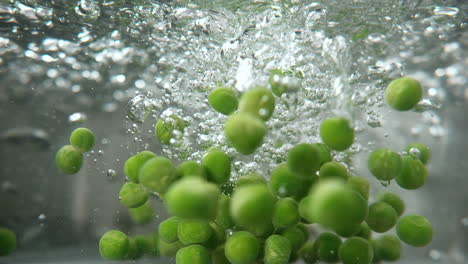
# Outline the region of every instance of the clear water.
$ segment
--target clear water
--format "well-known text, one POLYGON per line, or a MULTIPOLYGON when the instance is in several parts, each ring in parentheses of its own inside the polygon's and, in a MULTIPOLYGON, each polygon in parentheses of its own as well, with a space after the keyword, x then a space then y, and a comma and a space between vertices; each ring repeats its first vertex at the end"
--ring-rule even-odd
POLYGON ((102 262, 97 255, 96 241, 107 229, 116 228, 136 233, 152 230, 166 214, 158 202, 159 217, 151 226, 131 227, 126 211, 118 204, 117 193, 124 180, 122 162, 137 151, 149 149, 178 161, 190 158, 198 161, 208 147, 220 147, 234 157, 233 178, 255 170, 268 174, 277 163, 284 160, 286 151, 296 143, 318 141, 318 126, 323 118, 336 114, 350 118, 357 132, 357 143, 346 153, 334 153, 336 159, 342 161, 356 174, 370 177, 365 164, 369 150, 384 145, 398 150, 415 140, 427 143, 434 150, 428 183, 422 190, 409 192, 373 181, 375 191, 390 187, 408 199, 408 212, 426 215, 435 224, 436 236, 432 245, 422 249, 405 248, 405 255, 401 263, 468 263, 468 229, 464 219, 468 216, 466 188, 468 181, 464 175, 468 167, 466 143, 468 101, 467 16, 468 5, 465 1, 343 0, 314 1, 288 0, 181 1, 67 0, 0 0, 0 209, 0 224, 13 228, 19 235, 19 249, 4 263, 102 262), (294 88, 279 99, 273 118, 267 124, 270 130, 261 148, 254 155, 242 156, 226 145, 223 133, 224 117, 211 110, 206 99, 207 93, 219 83, 233 87, 240 92, 267 83, 270 69, 292 70, 298 77, 286 80, 294 88), (86 158, 85 168, 78 175, 62 176, 54 169, 53 156, 58 147, 66 143, 68 135, 77 126, 86 126, 96 132, 99 142, 86 158), (390 110, 383 100, 383 92, 389 81, 400 76, 411 76, 421 81, 424 88, 424 99, 415 112, 401 113, 390 110), (153 127, 157 119, 174 113, 184 118, 190 125, 171 146, 161 146, 154 137, 153 127))

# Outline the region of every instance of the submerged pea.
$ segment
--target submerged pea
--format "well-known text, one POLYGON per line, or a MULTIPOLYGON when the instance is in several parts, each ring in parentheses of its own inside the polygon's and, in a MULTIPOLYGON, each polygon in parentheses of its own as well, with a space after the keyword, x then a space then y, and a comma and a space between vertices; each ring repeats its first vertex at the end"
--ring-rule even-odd
POLYGON ((137 224, 145 224, 149 222, 154 219, 155 215, 155 212, 148 199, 148 201, 142 205, 138 207, 133 208, 129 208, 129 210, 130 216, 133 222, 137 224))
POLYGON ((400 240, 394 235, 390 234, 386 234, 376 239, 373 244, 374 248, 374 254, 378 255, 378 258, 385 261, 395 261, 399 260, 402 252, 402 246, 400 240))
POLYGON ((167 144, 165 145, 171 144, 171 140, 176 138, 176 134, 175 131, 178 131, 179 133, 183 133, 185 129, 186 125, 185 121, 179 117, 175 115, 172 115, 172 116, 159 119, 155 126, 155 135, 158 140, 163 144, 167 144))
POLYGON ((142 151, 131 157, 125 162, 124 167, 124 171, 127 176, 128 180, 135 183, 139 183, 139 179, 138 178, 140 169, 148 160, 153 158, 157 156, 153 152, 147 151, 142 151))
POLYGON ((273 225, 277 228, 284 228, 295 225, 299 222, 300 218, 298 210, 298 203, 294 199, 290 198, 283 198, 278 200, 275 204, 273 214, 273 225))
POLYGON ((83 154, 78 150, 74 147, 70 145, 66 145, 59 149, 57 153, 56 152, 56 156, 55 160, 56 166, 62 173, 69 174, 74 174, 78 172, 81 168, 83 163, 83 154))
POLYGON ((428 164, 426 163, 430 160, 431 154, 431 152, 429 148, 425 145, 421 143, 413 143, 406 147, 405 150, 405 151, 409 153, 407 154, 414 155, 419 159, 420 159, 423 164, 428 164))
POLYGON ((251 154, 263 143, 263 139, 265 135, 267 130, 265 125, 263 121, 259 118, 249 113, 236 113, 229 117, 225 125, 225 135, 230 144, 239 152, 246 155, 251 154))
POLYGON ((248 232, 244 231, 240 231, 235 233, 226 240, 225 247, 225 254, 228 260, 233 264, 249 264, 253 263, 258 256, 260 251, 260 244, 258 240, 255 236, 248 232))
POLYGON ((119 196, 121 204, 128 208, 133 208, 138 207, 142 205, 148 200, 149 194, 144 187, 139 184, 134 183, 130 182, 126 182, 122 187, 120 191, 119 196))
POLYGON ((130 242, 128 236, 121 232, 116 230, 111 230, 113 231, 109 231, 102 236, 99 242, 99 250, 102 257, 107 260, 123 260, 128 256, 130 246, 130 242))
POLYGON ((206 172, 209 180, 220 185, 226 183, 229 179, 231 171, 231 159, 225 152, 218 150, 213 150, 205 154, 202 161, 202 165, 206 172))
POLYGON ((384 192, 377 195, 377 201, 385 202, 386 203, 393 207, 393 208, 397 213, 398 216, 401 216, 405 210, 405 204, 403 200, 397 195, 393 193, 389 192, 384 192))
POLYGON ((319 260, 326 262, 337 262, 339 259, 338 255, 338 251, 342 243, 341 238, 334 234, 329 232, 325 232, 320 234, 316 241, 315 241, 313 250, 315 251, 317 256, 319 260))
POLYGON ((194 161, 188 160, 190 161, 185 161, 180 164, 177 168, 177 177, 190 177, 194 176, 199 177, 206 179, 206 172, 204 167, 200 164, 195 161, 194 161))
POLYGON ((290 171, 287 163, 283 163, 279 165, 272 171, 269 184, 272 193, 280 197, 287 197, 294 196, 298 192, 300 188, 301 180, 297 175, 290 171))
POLYGON ((346 118, 340 117, 333 117, 325 120, 321 123, 320 130, 320 136, 327 146, 334 150, 341 151, 348 149, 352 145, 354 141, 354 131, 351 127, 349 122, 346 118))
POLYGON ((320 168, 320 164, 321 160, 320 151, 317 147, 311 144, 303 143, 295 146, 288 152, 287 160, 288 168, 293 172, 304 177, 311 176, 320 168))
POLYGON ((339 257, 343 264, 371 264, 373 257, 373 250, 371 244, 366 240, 360 237, 352 237, 344 242, 339 249, 339 257))
POLYGON ((161 222, 158 227, 159 237, 162 240, 167 243, 172 243, 177 241, 178 239, 178 227, 181 220, 179 217, 171 217, 161 222))
POLYGON ((391 81, 386 89, 385 94, 385 98, 390 106, 395 109, 399 111, 406 111, 411 109, 415 107, 422 97, 422 88, 419 82, 413 78, 407 77, 402 78, 391 81))
POLYGON ((151 159, 144 163, 139 172, 139 182, 144 186, 154 192, 161 194, 165 193, 169 186, 174 182, 177 176, 176 170, 171 160, 170 159, 160 156, 151 159))
POLYGON ((70 138, 70 144, 74 146, 74 147, 82 152, 86 152, 90 150, 94 145, 95 139, 94 133, 90 130, 86 128, 77 128, 71 133, 70 138))
POLYGON ((405 189, 411 190, 420 188, 425 184, 427 177, 427 171, 424 165, 419 159, 411 155, 407 155, 402 157, 402 168, 400 172, 396 177, 396 181, 399 186, 405 189))
POLYGON ((244 113, 248 113, 252 115, 260 118, 265 121, 269 120, 273 113, 275 108, 275 99, 272 93, 267 89, 262 87, 258 87, 251 90, 245 92, 241 97, 239 104, 239 112, 244 113))
POLYGON ((265 264, 288 264, 289 260, 292 250, 292 246, 289 240, 283 236, 277 235, 272 235, 266 239, 264 247, 264 255, 263 259, 265 264))
POLYGON ((232 113, 237 110, 238 104, 238 100, 234 90, 224 87, 218 87, 211 92, 208 97, 208 102, 213 109, 220 113, 224 115, 228 115, 232 113))
POLYGON ((381 181, 389 181, 395 178, 400 172, 402 167, 402 163, 401 158, 399 154, 386 148, 381 148, 372 152, 369 157, 368 164, 369 169, 376 178, 381 181))
POLYGON ((210 264, 210 255, 208 250, 204 247, 200 245, 189 245, 189 246, 182 248, 177 251, 176 258, 176 264, 210 264))
POLYGON ((184 178, 175 183, 170 187, 165 196, 165 204, 170 214, 176 216, 183 218, 204 219, 209 220, 215 218, 220 192, 219 187, 214 184, 205 181, 197 177, 187 177, 189 178, 184 178))
POLYGON ((234 192, 231 199, 230 213, 235 223, 242 227, 246 227, 257 224, 268 222, 270 222, 273 214, 274 202, 274 198, 267 186, 260 184, 252 184, 237 188, 234 192))
POLYGON ((331 161, 324 164, 320 167, 319 174, 320 179, 323 180, 329 179, 330 180, 332 179, 341 180, 345 182, 348 180, 349 176, 348 172, 345 166, 340 163, 335 161, 331 161))
POLYGON ((200 244, 206 242, 210 238, 213 233, 213 230, 207 220, 195 219, 184 219, 179 222, 177 230, 178 237, 181 242, 186 245, 195 244, 200 244))
POLYGON ((387 231, 394 227, 396 223, 398 218, 398 214, 393 208, 393 207, 384 202, 377 202, 370 205, 368 215, 366 221, 370 228, 375 232, 382 233, 387 231))
POLYGON ((16 248, 16 234, 12 231, 10 229, 4 228, 0 228, 0 256, 6 256, 12 253, 16 248))
POLYGON ((396 229, 398 237, 404 242, 409 245, 416 247, 421 247, 425 246, 431 242, 433 237, 433 229, 432 225, 425 217, 418 215, 407 215, 400 219, 396 229))

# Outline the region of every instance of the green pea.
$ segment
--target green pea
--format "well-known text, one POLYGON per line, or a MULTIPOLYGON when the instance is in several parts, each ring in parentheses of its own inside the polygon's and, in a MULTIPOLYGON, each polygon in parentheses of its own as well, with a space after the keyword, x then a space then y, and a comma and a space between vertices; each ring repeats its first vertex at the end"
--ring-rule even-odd
POLYGON ((142 185, 130 182, 126 182, 122 187, 120 191, 119 196, 121 204, 128 208, 133 208, 138 207, 142 205, 148 200, 149 194, 146 190, 142 185))
POLYGON ((396 212, 398 216, 401 216, 405 210, 405 204, 403 200, 397 195, 393 193, 389 192, 382 192, 384 193, 380 193, 377 197, 377 201, 385 202, 386 203, 393 207, 393 208, 396 212))
POLYGON ((344 223, 343 225, 334 229, 334 230, 338 235, 342 237, 347 238, 354 236, 356 236, 360 229, 361 229, 361 225, 360 224, 352 223, 344 223))
POLYGON ((271 221, 264 221, 266 222, 258 223, 254 223, 247 225, 246 225, 242 228, 256 236, 256 237, 261 238, 265 238, 273 234, 275 230, 275 229, 271 221))
POLYGON ((139 182, 145 187, 151 190, 160 194, 164 194, 170 185, 175 181, 177 176, 175 168, 171 160, 165 157, 159 156, 151 159, 146 162, 141 168, 139 172, 139 182))
POLYGON ((354 236, 361 237, 368 240, 370 239, 372 235, 372 231, 366 222, 362 222, 364 223, 361 223, 359 231, 354 236))
POLYGON ((419 82, 413 78, 407 77, 402 77, 404 78, 397 79, 390 82, 386 89, 385 93, 385 97, 387 102, 390 106, 396 110, 401 111, 406 111, 411 109, 415 107, 422 97, 422 88, 419 82))
POLYGON ((217 150, 213 150, 205 154, 202 161, 202 164, 206 171, 209 180, 220 185, 225 183, 229 180, 230 176, 231 168, 231 160, 229 156, 225 152, 217 150))
POLYGON ((362 195, 362 197, 366 200, 368 200, 369 197, 370 187, 369 181, 365 178, 361 177, 357 177, 355 176, 349 178, 347 184, 349 187, 357 192, 362 195))
POLYGON ((217 247, 213 252, 212 250, 211 259, 211 264, 231 264, 231 263, 227 258, 225 254, 225 249, 224 244, 217 247))
POLYGON ((330 151, 326 144, 319 143, 315 143, 311 145, 315 146, 319 151, 320 155, 320 165, 321 167, 324 163, 332 161, 332 157, 330 153, 330 151))
POLYGON ((301 222, 300 222, 296 224, 296 227, 303 232, 304 236, 305 236, 306 240, 309 239, 311 233, 309 229, 308 225, 301 222))
POLYGON ((236 182, 237 186, 238 187, 239 187, 250 184, 267 184, 265 177, 255 172, 245 175, 244 175, 238 178, 236 182))
POLYGON ((280 197, 286 197, 293 196, 299 191, 301 182, 299 177, 295 174, 289 170, 287 163, 283 163, 279 165, 272 171, 269 184, 271 191, 276 195, 280 197))
POLYGON ((289 90, 290 90, 290 85, 288 85, 288 83, 283 81, 283 78, 287 76, 292 76, 292 72, 290 71, 286 71, 279 69, 274 69, 270 71, 269 83, 272 91, 276 96, 281 97, 281 95, 289 90))
POLYGON ((171 217, 159 223, 158 230, 160 239, 167 243, 172 243, 178 240, 178 236, 177 231, 178 233, 178 227, 181 220, 180 218, 176 217, 171 217))
POLYGON ((99 242, 99 250, 102 257, 107 260, 124 260, 127 256, 129 252, 130 243, 129 238, 125 234, 121 232, 116 230, 111 230, 113 231, 109 231, 102 236, 99 242))
POLYGON ((125 162, 124 167, 124 171, 127 176, 128 180, 134 183, 139 183, 139 179, 138 178, 140 169, 148 160, 153 158, 157 156, 153 153, 149 151, 142 151, 131 157, 125 162))
POLYGON ((423 164, 428 164, 426 163, 430 160, 431 154, 431 152, 429 148, 425 145, 420 143, 414 143, 406 147, 405 151, 409 153, 411 155, 416 155, 417 158, 420 159, 423 164))
POLYGON ((335 161, 331 161, 324 164, 320 167, 319 176, 321 180, 332 179, 339 179, 344 181, 348 181, 349 176, 348 172, 345 166, 340 163, 335 161))
POLYGON ((71 133, 70 138, 70 144, 82 152, 86 152, 90 150, 94 145, 95 139, 95 137, 92 131, 86 128, 77 128, 71 133))
POLYGON ((232 89, 224 87, 220 87, 215 89, 209 94, 208 98, 208 102, 213 109, 220 113, 225 115, 229 115, 237 110, 238 105, 238 101, 237 97, 235 93, 232 89))
POLYGON ((307 241, 302 247, 299 251, 298 254, 306 264, 314 264, 316 263, 318 259, 316 251, 314 249, 314 242, 310 241, 307 241))
POLYGON ((399 154, 386 148, 379 148, 371 153, 369 157, 368 163, 368 167, 371 172, 378 180, 385 181, 389 181, 393 179, 401 172, 402 164, 401 158, 399 154))
POLYGON ((212 234, 209 239, 205 242, 204 241, 203 245, 210 250, 213 250, 217 248, 220 244, 224 243, 226 239, 226 235, 225 228, 220 227, 220 226, 213 222, 209 222, 209 224, 212 230, 212 234))
POLYGON ((311 209, 313 206, 313 200, 311 199, 315 198, 311 195, 308 195, 301 199, 298 205, 298 207, 299 215, 309 223, 314 223, 315 219, 314 218, 313 213, 311 209))
POLYGON ((16 234, 12 231, 6 228, 0 228, 0 256, 6 256, 12 253, 16 248, 16 234))
POLYGON ((239 106, 239 112, 245 113, 249 113, 264 120, 265 121, 269 120, 272 115, 274 111, 275 105, 275 99, 272 93, 267 89, 262 87, 258 87, 243 93, 240 99, 239 106))
POLYGON ((190 177, 179 180, 170 187, 165 196, 165 200, 166 206, 170 214, 176 216, 184 218, 205 219, 213 219, 216 215, 216 214, 220 192, 219 187, 213 184, 196 177, 190 177))
POLYGON ((200 164, 195 161, 183 161, 177 168, 177 176, 180 177, 195 176, 200 177, 205 179, 207 178, 205 170, 205 168, 200 164))
POLYGON ((402 246, 400 240, 394 235, 389 234, 385 234, 377 239, 376 242, 376 252, 380 259, 386 261, 395 261, 399 260, 401 256, 402 246))
POLYGON ((266 239, 264 249, 264 264, 288 264, 289 260, 292 250, 292 246, 289 240, 283 236, 277 235, 272 235, 266 239))
POLYGON ((340 117, 332 117, 334 118, 329 118, 325 120, 321 123, 320 130, 320 135, 322 139, 327 145, 329 147, 334 150, 341 151, 348 149, 352 145, 354 141, 354 131, 351 127, 349 122, 346 118, 340 117))
POLYGON ((213 233, 213 231, 208 221, 204 220, 196 219, 182 219, 179 224, 177 231, 178 237, 181 242, 186 245, 194 244, 198 244, 206 242, 210 238, 213 233))
POLYGON ((287 161, 288 166, 291 171, 295 173, 304 177, 312 176, 320 167, 320 150, 312 144, 303 143, 295 146, 288 152, 287 161))
POLYGON ((325 232, 320 234, 314 244, 314 250, 319 260, 327 262, 337 262, 339 259, 338 255, 338 251, 342 243, 341 238, 336 235, 329 232, 325 232))
POLYGON ((417 247, 421 247, 425 246, 431 242, 433 237, 433 229, 432 225, 425 217, 418 215, 407 215, 400 219, 396 229, 398 237, 405 243, 412 246, 417 247))
POLYGON ((207 249, 204 247, 200 245, 191 245, 186 247, 185 247, 178 250, 176 256, 176 264, 211 264, 210 259, 210 255, 207 249))
POLYGON ((138 235, 132 238, 135 243, 135 245, 139 253, 143 255, 154 255, 155 253, 155 240, 153 235, 138 235))
POLYGON ((248 232, 244 231, 240 231, 235 233, 229 237, 225 244, 225 254, 228 260, 233 264, 250 264, 254 262, 257 258, 259 254, 260 250, 260 244, 258 240, 255 236, 248 232))
POLYGON ((136 240, 133 238, 129 238, 129 246, 128 253, 126 257, 126 259, 135 260, 140 259, 144 254, 143 250, 139 246, 137 240, 136 240))
POLYGON ((249 113, 244 113, 242 112, 231 115, 225 124, 225 135, 228 141, 236 150, 242 154, 252 154, 256 149, 262 145, 264 137, 267 131, 265 124, 261 119, 249 113))
POLYGON ((420 160, 415 157, 410 155, 402 156, 402 168, 400 174, 396 177, 396 181, 400 187, 411 190, 420 188, 426 182, 427 176, 427 171, 425 167, 420 160))
POLYGON ((229 210, 230 210, 231 199, 228 195, 221 194, 219 198, 217 212, 215 220, 216 224, 225 229, 231 228, 234 226, 234 222, 230 214, 229 210))
POLYGON ((274 197, 266 186, 262 184, 252 184, 237 188, 234 192, 231 199, 230 213, 235 223, 241 227, 245 227, 259 223, 270 222, 273 214, 274 202, 274 197))
POLYGON ((83 163, 83 154, 78 150, 72 146, 70 145, 65 145, 58 150, 55 161, 56 162, 56 166, 62 173, 69 174, 74 174, 78 172, 81 168, 83 163))
POLYGON ((171 243, 164 242, 164 241, 160 239, 158 242, 160 255, 166 257, 174 257, 178 251, 179 250, 184 247, 184 243, 183 245, 180 241, 178 241, 171 243))
POLYGON ((352 237, 344 242, 340 247, 338 253, 339 257, 343 264, 371 264, 373 257, 373 251, 372 247, 368 241, 360 237, 352 237))
POLYGON ((306 215, 322 225, 337 230, 342 230, 350 226, 353 226, 362 222, 366 218, 368 209, 367 202, 362 196, 340 181, 326 181, 321 183, 312 190, 311 196, 306 204, 307 204, 308 208, 302 209, 309 211, 306 215))
POLYGON ((283 237, 287 238, 291 244, 292 248, 292 254, 294 257, 299 250, 303 245, 306 242, 307 238, 303 231, 299 228, 297 226, 294 226, 287 228, 280 233, 283 237))
POLYGON ((282 198, 275 203, 272 222, 275 228, 284 228, 295 225, 299 222, 300 218, 298 210, 298 203, 294 199, 290 198, 282 198))
POLYGON ((370 205, 368 215, 366 221, 370 228, 375 232, 382 233, 387 231, 394 227, 398 219, 398 216, 395 210, 391 206, 384 202, 377 202, 370 205))
POLYGON ((179 117, 175 115, 170 115, 172 116, 160 118, 155 126, 155 135, 156 137, 161 143, 166 145, 173 144, 172 140, 176 138, 176 132, 174 131, 178 131, 179 133, 183 133, 185 129, 186 125, 185 121, 179 117))
POLYGON ((310 191, 315 184, 319 182, 319 177, 315 174, 313 175, 311 175, 311 177, 304 178, 300 178, 300 186, 298 190, 294 196, 293 197, 295 200, 300 201, 310 193, 310 191))
POLYGON ((149 222, 154 219, 155 215, 154 209, 153 208, 148 199, 148 201, 141 206, 139 207, 133 208, 129 208, 129 210, 130 216, 133 222, 137 224, 144 224, 149 222))

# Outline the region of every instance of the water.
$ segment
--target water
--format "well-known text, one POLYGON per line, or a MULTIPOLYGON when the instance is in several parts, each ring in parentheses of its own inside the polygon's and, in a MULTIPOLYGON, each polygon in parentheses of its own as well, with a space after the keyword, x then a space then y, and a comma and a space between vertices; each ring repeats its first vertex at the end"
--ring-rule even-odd
MULTIPOLYGON (((452 165, 462 172, 464 163, 455 163, 465 152, 453 140, 457 138, 457 131, 467 131, 464 118, 455 118, 466 109, 468 68, 466 49, 468 39, 466 17, 467 4, 462 1, 355 0, 351 1, 245 1, 184 1, 50 0, 0 1, 0 97, 1 143, 8 146, 0 157, 8 157, 17 141, 24 159, 4 158, 5 164, 19 164, 23 178, 0 176, 1 186, 14 186, 14 192, 22 194, 15 206, 29 206, 29 196, 50 193, 41 204, 50 223, 54 222, 57 228, 73 223, 70 239, 42 236, 45 245, 49 246, 63 240, 72 245, 81 238, 94 239, 116 222, 115 194, 124 179, 121 162, 137 151, 150 149, 177 161, 189 158, 198 161, 209 147, 220 147, 234 158, 233 178, 256 170, 267 175, 276 164, 285 160, 285 153, 298 142, 318 142, 318 127, 321 120, 334 114, 348 117, 357 132, 357 141, 347 154, 334 153, 335 157, 346 164, 356 174, 368 175, 363 161, 371 149, 387 145, 399 151, 412 141, 426 141, 435 152, 428 185, 434 186, 445 174, 443 161, 447 155, 454 156, 452 165), (276 110, 267 125, 270 129, 263 145, 252 156, 241 156, 226 144, 222 130, 226 117, 211 110, 205 97, 218 83, 235 88, 239 93, 258 85, 266 85, 272 69, 290 70, 295 78, 280 80, 291 88, 278 100, 276 110), (67 142, 68 133, 77 126, 91 127, 97 134, 99 144, 85 162, 85 173, 67 178, 56 173, 50 160, 58 146, 67 142), (425 97, 413 112, 402 114, 389 110, 383 99, 384 90, 390 79, 411 75, 422 82, 425 97), (153 127, 158 119, 175 113, 189 125, 170 146, 162 146, 154 140, 153 127), (110 203, 107 213, 103 212, 88 225, 89 211, 96 207, 104 208, 110 203), (26 179, 35 173, 36 189, 26 179), (31 160, 43 166, 29 169, 23 164, 32 164, 31 160), (66 188, 51 187, 51 181, 66 188), (100 200, 93 197, 96 192, 102 193, 100 200), (40 154, 43 160, 34 160, 40 154)), ((416 213, 434 213, 426 209, 429 189, 409 196, 416 213)), ((5 212, 20 219, 18 228, 24 229, 43 212, 20 213, 12 208, 5 212)), ((455 182, 464 180, 454 175, 441 182, 448 186, 452 178, 454 188, 460 188, 455 182)), ((415 259, 428 260, 429 252, 414 252, 415 259)), ((466 194, 438 203, 444 206, 451 201, 467 200, 466 194)), ((458 238, 452 247, 466 247, 468 241, 458 238)), ((11 175, 15 169, 5 165, 0 175, 11 175)), ((457 225, 466 212, 454 215, 453 225, 457 225)), ((0 224, 16 222, 2 214, 0 224)), ((438 262, 456 263, 448 255, 438 262)))

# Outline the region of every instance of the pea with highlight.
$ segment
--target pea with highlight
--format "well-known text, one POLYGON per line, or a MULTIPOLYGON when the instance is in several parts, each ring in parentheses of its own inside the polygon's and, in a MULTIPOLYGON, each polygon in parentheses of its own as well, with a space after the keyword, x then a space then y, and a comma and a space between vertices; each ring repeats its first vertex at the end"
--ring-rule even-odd
POLYGON ((142 151, 131 157, 124 163, 124 171, 129 181, 136 183, 139 183, 139 177, 138 179, 140 169, 146 162, 147 161, 157 156, 153 152, 147 151, 142 151))
POLYGON ((269 120, 273 113, 275 108, 275 99, 272 93, 268 89, 261 87, 257 87, 253 89, 245 92, 241 97, 239 103, 239 112, 244 113, 248 113, 252 115, 260 118, 265 121, 269 120))

